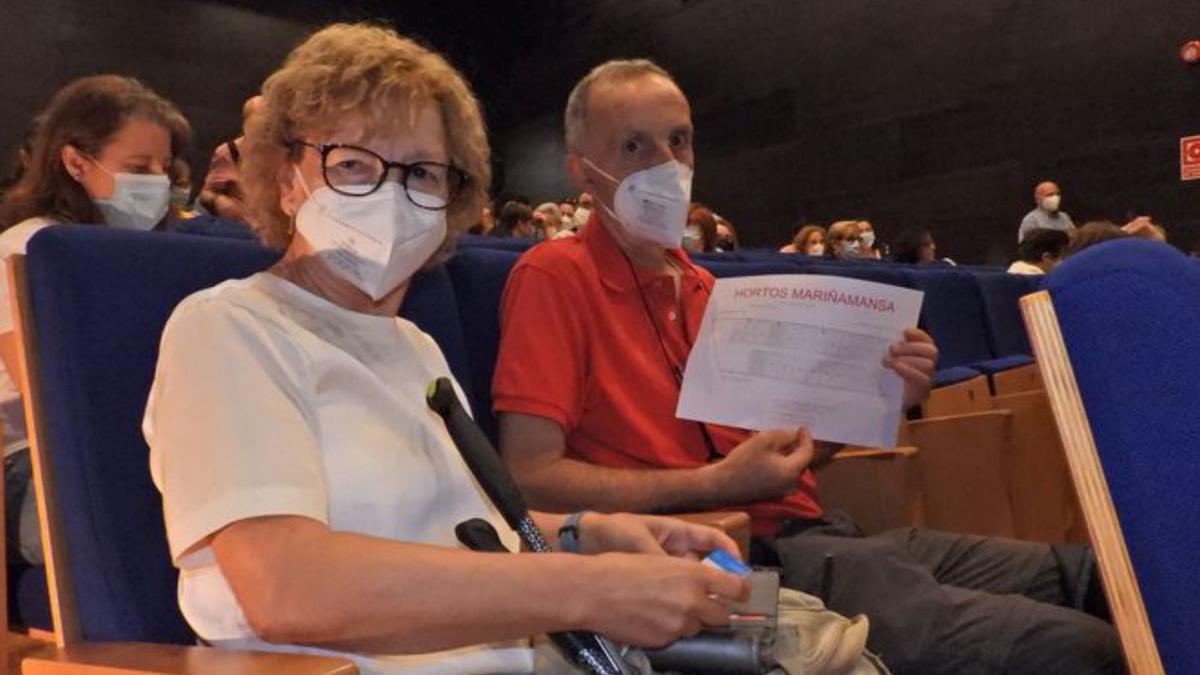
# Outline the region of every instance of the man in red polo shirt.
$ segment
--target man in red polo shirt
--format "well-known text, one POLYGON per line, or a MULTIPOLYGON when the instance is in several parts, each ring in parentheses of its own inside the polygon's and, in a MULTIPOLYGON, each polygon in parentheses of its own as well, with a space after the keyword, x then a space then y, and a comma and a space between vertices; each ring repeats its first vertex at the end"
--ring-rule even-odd
MULTIPOLYGON (((504 457, 532 503, 543 509, 660 512, 738 507, 752 514, 755 536, 753 558, 783 566, 785 584, 813 594, 826 589, 830 607, 845 614, 867 613, 872 622, 870 644, 897 673, 1104 673, 1122 671, 1120 652, 1111 625, 1055 603, 1065 603, 1070 589, 1056 554, 1046 545, 907 529, 864 539, 847 520, 823 516, 811 468, 837 449, 814 441, 803 428, 756 433, 675 418, 682 373, 714 282, 710 274, 692 265, 679 246, 689 204, 693 161, 691 113, 686 97, 666 72, 646 60, 609 62, 595 69, 576 86, 566 106, 567 168, 575 182, 595 196, 596 209, 580 237, 541 244, 522 257, 509 277, 501 308, 502 337, 493 391, 504 457)), ((905 406, 916 404, 927 394, 938 351, 926 333, 910 328, 884 361, 905 380, 905 406)))

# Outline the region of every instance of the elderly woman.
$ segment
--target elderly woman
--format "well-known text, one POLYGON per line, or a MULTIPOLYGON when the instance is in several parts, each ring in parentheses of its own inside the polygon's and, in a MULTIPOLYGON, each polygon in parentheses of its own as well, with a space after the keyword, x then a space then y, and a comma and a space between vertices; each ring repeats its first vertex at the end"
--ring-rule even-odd
MULTIPOLYGON (((530 672, 534 665, 527 637, 550 631, 585 628, 636 645, 659 645, 728 619, 727 602, 747 591, 742 580, 694 561, 694 555, 715 548, 733 549, 731 540, 716 531, 663 518, 593 514, 581 516, 573 549, 605 555, 499 555, 466 551, 454 539, 455 524, 476 516, 490 521, 513 551, 519 543, 470 475, 440 418, 427 409, 423 394, 429 381, 451 374, 433 339, 396 314, 414 273, 435 259, 451 237, 471 224, 484 202, 490 160, 479 105, 461 76, 442 57, 384 28, 336 24, 313 35, 264 83, 262 108, 249 120, 244 172, 250 218, 266 243, 286 249, 282 260, 268 271, 197 293, 180 304, 165 327, 157 372, 144 421, 154 481, 162 492, 169 545, 180 574, 179 603, 198 636, 217 646, 333 651, 350 655, 365 673, 421 672, 452 673, 530 672)), ((565 517, 535 514, 539 526, 553 536, 565 517)))

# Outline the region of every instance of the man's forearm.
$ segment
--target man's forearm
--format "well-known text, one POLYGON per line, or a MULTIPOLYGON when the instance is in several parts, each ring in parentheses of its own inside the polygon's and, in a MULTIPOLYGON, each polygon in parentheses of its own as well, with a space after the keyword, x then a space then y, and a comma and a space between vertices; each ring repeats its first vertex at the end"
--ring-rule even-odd
POLYGON ((522 490, 532 507, 547 511, 567 512, 588 509, 607 512, 624 511, 647 513, 665 513, 689 510, 709 510, 727 506, 721 498, 715 478, 716 465, 687 469, 620 469, 603 467, 567 458, 560 458, 547 463, 514 471, 522 490))

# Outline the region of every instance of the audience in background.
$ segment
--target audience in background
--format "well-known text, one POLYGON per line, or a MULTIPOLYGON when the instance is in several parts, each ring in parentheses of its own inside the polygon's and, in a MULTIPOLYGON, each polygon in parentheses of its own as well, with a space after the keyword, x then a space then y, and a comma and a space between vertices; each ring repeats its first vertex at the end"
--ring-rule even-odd
MULTIPOLYGON (((191 127, 175 106, 133 78, 111 75, 96 75, 75 80, 56 93, 40 117, 31 141, 28 165, 20 180, 6 193, 0 205, 0 264, 5 264, 11 256, 24 253, 29 240, 43 228, 67 222, 146 230, 164 225, 170 209, 171 167, 188 146, 191 127)), ((17 359, 7 273, 0 273, 0 414, 6 460, 7 522, 17 524, 19 535, 10 531, 9 538, 18 544, 8 550, 20 553, 28 563, 40 564, 42 556, 36 512, 28 485, 28 452, 21 395, 13 379, 17 359)))
POLYGON ((1061 210, 1061 191, 1058 185, 1050 180, 1037 184, 1034 193, 1035 208, 1028 213, 1022 220, 1018 234, 1018 242, 1023 241, 1028 234, 1036 229, 1051 229, 1069 232, 1076 228, 1068 214, 1061 210))
POLYGON ((575 202, 572 198, 561 201, 558 205, 562 218, 562 224, 565 229, 570 229, 574 223, 575 202))
POLYGON ((533 212, 529 206, 517 201, 508 201, 502 208, 495 226, 489 234, 494 237, 505 238, 533 238, 535 233, 533 225, 533 212))
POLYGON ((895 262, 911 264, 928 264, 936 261, 936 243, 930 231, 926 229, 914 229, 910 228, 903 231, 894 239, 891 246, 890 259, 895 262))
POLYGON ((860 257, 864 259, 873 259, 878 260, 883 258, 881 250, 882 244, 877 239, 872 223, 869 221, 864 220, 858 222, 860 234, 860 257))
MULTIPOLYGON (((244 209, 245 195, 239 177, 239 168, 244 137, 240 136, 220 145, 214 150, 206 177, 197 201, 201 208, 211 215, 230 220, 243 221, 247 218, 244 209)), ((261 96, 253 96, 244 103, 242 113, 243 128, 261 104, 261 96)))
POLYGON ((1091 246, 1114 239, 1126 238, 1131 235, 1111 221, 1091 221, 1071 232, 1070 241, 1066 251, 1065 257, 1070 257, 1091 246))
POLYGON ((739 247, 739 243, 736 229, 732 223, 718 215, 716 216, 717 238, 716 246, 718 251, 729 252, 736 251, 739 247))
POLYGON ((690 253, 713 252, 717 250, 717 227, 715 215, 710 209, 698 203, 693 203, 688 212, 687 220, 682 239, 682 248, 690 253))
POLYGON ((581 192, 577 200, 574 217, 574 230, 577 234, 582 231, 591 217, 593 205, 593 198, 591 194, 587 192, 581 192))
POLYGON ((826 253, 826 229, 813 223, 800 228, 794 236, 792 242, 780 249, 781 253, 798 253, 814 257, 823 257, 826 253))
POLYGON ((1140 216, 1131 220, 1122 227, 1123 231, 1130 235, 1162 242, 1167 242, 1166 231, 1161 225, 1155 224, 1149 216, 1140 216))
POLYGON ((540 240, 551 240, 563 236, 573 236, 572 231, 563 229, 563 217, 558 205, 553 202, 547 202, 540 205, 533 211, 532 218, 536 238, 540 240))
POLYGON ((828 229, 826 237, 827 244, 826 255, 840 260, 858 260, 862 258, 862 246, 859 221, 847 220, 834 222, 828 229))
POLYGON ((1008 273, 1039 275, 1046 274, 1059 264, 1066 253, 1071 237, 1068 233, 1061 230, 1036 229, 1029 232, 1018 247, 1019 259, 1011 264, 1008 269, 1008 273))
POLYGON ((39 120, 35 117, 33 121, 27 126, 20 145, 12 160, 8 174, 0 178, 0 198, 2 198, 5 192, 19 182, 28 168, 32 153, 32 144, 39 120))
POLYGON ((191 193, 192 189, 190 165, 184 159, 176 157, 169 173, 171 181, 170 197, 171 213, 172 218, 177 220, 195 217, 196 213, 191 210, 191 193))
POLYGON ((470 227, 466 233, 476 235, 486 235, 491 232, 495 225, 495 217, 490 204, 482 207, 479 214, 478 222, 470 227))

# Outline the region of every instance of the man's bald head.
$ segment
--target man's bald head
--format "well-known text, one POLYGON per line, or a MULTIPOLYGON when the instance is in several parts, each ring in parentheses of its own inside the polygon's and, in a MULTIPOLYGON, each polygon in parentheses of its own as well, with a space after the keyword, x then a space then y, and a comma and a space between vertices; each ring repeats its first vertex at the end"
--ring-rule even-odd
POLYGON ((1034 192, 1035 202, 1039 203, 1046 197, 1054 195, 1060 195, 1061 191, 1058 185, 1052 181, 1044 181, 1037 185, 1034 192))
POLYGON ((674 84, 674 80, 667 71, 648 59, 629 59, 627 60, 611 60, 595 67, 576 84, 569 96, 564 117, 566 141, 568 151, 576 152, 582 148, 587 135, 586 127, 589 110, 589 98, 592 89, 599 86, 617 84, 649 76, 659 76, 674 84))

